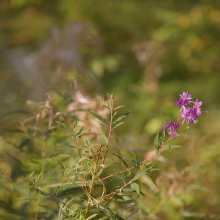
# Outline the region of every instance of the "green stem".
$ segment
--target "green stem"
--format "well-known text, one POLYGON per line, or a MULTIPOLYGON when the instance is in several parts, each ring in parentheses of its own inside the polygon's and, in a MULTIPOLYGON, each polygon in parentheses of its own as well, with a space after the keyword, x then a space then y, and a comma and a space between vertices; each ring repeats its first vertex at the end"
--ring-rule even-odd
MULTIPOLYGON (((94 173, 92 177, 91 186, 90 187, 89 196, 91 196, 94 185, 95 178, 96 172, 97 174, 98 164, 99 156, 97 156, 97 159, 95 164, 94 173)), ((87 217, 90 206, 91 203, 89 199, 88 198, 87 206, 85 214, 85 220, 87 217)))

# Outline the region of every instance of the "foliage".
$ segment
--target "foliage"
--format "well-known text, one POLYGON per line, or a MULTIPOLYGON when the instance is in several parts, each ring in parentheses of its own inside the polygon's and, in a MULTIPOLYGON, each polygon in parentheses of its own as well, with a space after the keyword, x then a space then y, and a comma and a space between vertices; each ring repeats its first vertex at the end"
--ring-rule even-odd
MULTIPOLYGON (((103 94, 114 93, 116 97, 115 105, 125 104, 132 111, 126 121, 112 131, 111 144, 108 155, 119 164, 112 164, 101 173, 106 176, 136 165, 136 155, 140 162, 151 156, 155 136, 165 123, 178 117, 178 112, 173 104, 180 91, 188 91, 204 101, 205 109, 209 109, 210 114, 200 120, 199 124, 190 126, 190 131, 180 134, 183 138, 176 138, 172 140, 173 145, 166 146, 151 160, 160 171, 154 171, 151 176, 157 185, 156 187, 149 175, 143 175, 137 180, 140 190, 145 196, 137 194, 139 188, 132 182, 134 192, 129 192, 136 205, 121 202, 126 196, 119 196, 116 201, 110 201, 109 206, 113 213, 127 219, 218 219, 220 198, 219 155, 219 89, 219 2, 215 1, 175 1, 171 0, 165 1, 101 1, 55 0, 39 1, 31 0, 1 0, 0 5, 0 57, 1 61, 0 88, 0 206, 0 219, 50 219, 57 214, 59 207, 56 197, 36 200, 18 200, 33 195, 44 196, 41 192, 37 192, 35 186, 28 188, 28 183, 24 184, 27 188, 17 187, 34 169, 35 173, 29 178, 32 182, 38 178, 37 185, 46 193, 51 195, 64 186, 55 185, 67 181, 62 175, 61 167, 56 159, 67 168, 77 162, 78 151, 71 136, 56 121, 63 123, 72 129, 78 120, 77 133, 82 127, 89 132, 83 134, 79 141, 87 147, 95 143, 105 144, 109 133, 99 123, 105 124, 84 110, 98 114, 109 123, 108 109, 104 107, 103 94), (45 183, 52 186, 46 188, 45 183)), ((126 177, 116 176, 113 181, 121 184, 126 177)), ((133 169, 124 173, 131 176, 135 174, 133 169)), ((63 199, 69 196, 68 188, 63 195, 63 199)), ((73 189, 76 195, 84 193, 73 189)), ((160 139, 155 145, 160 148, 160 139)), ((79 203, 81 195, 75 199, 79 203)), ((119 113, 123 114, 122 109, 118 109, 119 113)), ((99 185, 98 192, 102 191, 99 185)))

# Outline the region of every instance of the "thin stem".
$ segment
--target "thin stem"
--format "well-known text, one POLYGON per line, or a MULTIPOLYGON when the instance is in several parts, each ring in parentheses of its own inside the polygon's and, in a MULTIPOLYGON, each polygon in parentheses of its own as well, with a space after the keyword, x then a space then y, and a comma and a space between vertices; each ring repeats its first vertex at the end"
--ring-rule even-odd
MULTIPOLYGON (((113 174, 101 179, 102 181, 111 177, 114 175, 116 175, 130 170, 134 168, 134 166, 131 167, 117 173, 113 174)), ((141 162, 140 164, 143 164, 144 163, 153 157, 157 154, 157 150, 155 150, 155 152, 149 157, 141 162)), ((166 141, 160 149, 161 151, 163 149, 173 136, 172 134, 171 134, 167 141, 166 141)))
POLYGON ((77 148, 80 159, 81 159, 81 154, 80 153, 79 146, 76 135, 75 136, 75 132, 73 132, 73 134, 77 148))
POLYGON ((110 139, 111 135, 112 128, 113 114, 113 109, 114 105, 113 100, 113 95, 111 95, 110 103, 111 107, 110 112, 110 120, 109 131, 107 144, 107 148, 103 157, 102 165, 104 165, 106 158, 107 155, 109 150, 108 148, 109 148, 110 139))
MULTIPOLYGON (((105 196, 109 196, 112 195, 112 196, 105 204, 110 201, 111 198, 115 195, 117 191, 121 191, 123 188, 132 183, 132 180, 137 176, 135 175, 134 177, 121 187, 113 192, 105 196)), ((173 135, 171 134, 169 138, 168 139, 160 149, 163 149, 170 140, 171 139, 173 135)), ((140 163, 142 164, 153 157, 154 156, 156 155, 156 150, 155 153, 140 163)), ((138 174, 141 170, 141 169, 137 172, 138 174)), ((128 168, 131 169, 135 167, 130 167, 132 168, 128 168)), ((123 171, 124 173, 126 170, 123 171)), ((120 172, 119 173, 123 172, 122 171, 120 172)), ((105 177, 104 179, 106 179, 105 177)))
POLYGON ((111 117, 110 122, 109 133, 108 137, 107 148, 108 148, 110 140, 111 132, 112 128, 113 114, 113 105, 114 107, 113 100, 113 95, 111 95, 111 101, 110 99, 111 103, 110 101, 111 105, 111 117))
POLYGON ((90 206, 91 203, 89 198, 91 197, 92 191, 94 186, 94 182, 95 180, 98 167, 98 164, 100 153, 102 146, 101 144, 96 158, 94 172, 92 176, 92 179, 90 188, 89 192, 89 196, 87 204, 87 206, 85 214, 85 220, 87 217, 90 206))

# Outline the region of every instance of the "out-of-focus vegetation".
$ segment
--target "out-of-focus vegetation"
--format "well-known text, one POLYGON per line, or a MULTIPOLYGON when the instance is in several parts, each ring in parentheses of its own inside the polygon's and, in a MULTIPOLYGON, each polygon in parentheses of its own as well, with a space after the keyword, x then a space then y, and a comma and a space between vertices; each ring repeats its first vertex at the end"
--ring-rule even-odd
POLYGON ((42 184, 56 183, 55 175, 61 175, 58 164, 51 157, 59 154, 64 163, 71 163, 75 158, 68 149, 60 148, 67 135, 53 122, 58 118, 70 124, 76 119, 80 120, 83 126, 98 127, 92 132, 97 132, 100 125, 81 110, 90 109, 106 117, 102 105, 110 92, 115 94, 117 104, 124 104, 131 113, 124 124, 118 129, 111 146, 112 150, 121 155, 134 151, 142 159, 146 158, 152 149, 154 136, 166 121, 175 120, 178 116, 178 111, 174 104, 184 90, 203 101, 203 110, 208 109, 210 114, 201 116, 199 124, 190 126, 189 130, 181 129, 186 134, 172 142, 183 146, 152 160, 163 170, 157 172, 154 177, 159 188, 154 187, 151 181, 144 177, 138 182, 147 196, 138 198, 136 206, 132 208, 112 202, 109 207, 125 219, 218 219, 220 200, 220 166, 219 132, 220 57, 220 3, 216 1, 177 1, 171 0, 163 1, 107 0, 103 1, 85 0, 49 0, 45 1, 29 0, 0 0, 0 7, 0 121, 0 219, 55 219, 58 207, 54 200, 21 201, 16 199, 22 197, 26 190, 16 188, 34 169, 37 174, 44 170, 40 180, 42 184))

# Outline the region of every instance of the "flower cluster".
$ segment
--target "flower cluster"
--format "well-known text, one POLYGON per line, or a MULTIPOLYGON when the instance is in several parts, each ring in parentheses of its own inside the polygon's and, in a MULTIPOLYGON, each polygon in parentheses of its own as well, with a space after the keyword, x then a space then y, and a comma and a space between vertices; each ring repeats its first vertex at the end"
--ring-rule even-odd
POLYGON ((190 99, 192 99, 192 95, 187 92, 183 92, 181 96, 180 94, 180 97, 179 101, 175 102, 175 105, 179 107, 180 107, 180 116, 177 122, 170 121, 167 126, 163 126, 163 129, 167 129, 167 131, 169 135, 173 134, 175 137, 178 134, 176 130, 177 129, 181 126, 180 125, 178 122, 182 119, 182 125, 185 121, 187 125, 187 130, 189 127, 189 123, 198 123, 198 120, 197 120, 199 116, 202 113, 201 108, 202 102, 197 99, 195 102, 190 99))

